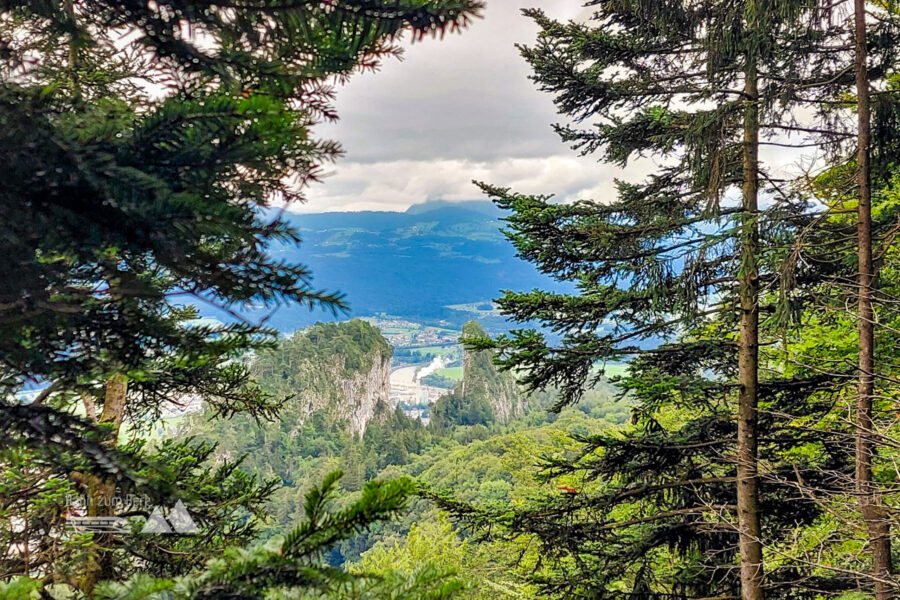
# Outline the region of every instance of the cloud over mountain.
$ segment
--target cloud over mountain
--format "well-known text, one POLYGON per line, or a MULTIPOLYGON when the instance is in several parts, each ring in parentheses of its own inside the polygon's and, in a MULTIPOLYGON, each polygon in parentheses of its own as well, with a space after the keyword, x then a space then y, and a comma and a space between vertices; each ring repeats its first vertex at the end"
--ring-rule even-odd
MULTIPOLYGON (((490 0, 483 16, 461 35, 448 36, 438 44, 432 41, 407 45, 404 61, 388 60, 377 73, 360 74, 338 90, 337 106, 341 119, 336 123, 319 126, 317 134, 341 140, 347 154, 331 169, 331 175, 308 191, 309 203, 292 209, 303 212, 362 210, 403 210, 410 205, 436 198, 466 200, 478 198, 479 192, 470 182, 477 179, 531 193, 555 193, 566 200, 578 197, 604 197, 612 193, 613 177, 620 175, 619 169, 598 165, 595 159, 579 157, 560 141, 550 126, 559 119, 550 96, 537 90, 528 77, 530 70, 514 45, 534 42, 537 28, 519 12, 524 5, 518 0, 490 0)), ((572 19, 582 11, 579 3, 553 2, 544 7, 553 16, 572 19)))

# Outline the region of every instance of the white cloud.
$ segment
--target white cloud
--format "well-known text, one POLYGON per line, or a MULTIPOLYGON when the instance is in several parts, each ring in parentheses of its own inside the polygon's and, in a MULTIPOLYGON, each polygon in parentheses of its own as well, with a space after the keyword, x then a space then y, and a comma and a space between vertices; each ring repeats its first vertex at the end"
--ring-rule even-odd
MULTIPOLYGON (((409 205, 436 199, 460 201, 482 199, 472 179, 513 188, 524 193, 553 193, 563 200, 585 197, 608 201, 614 193, 613 178, 638 179, 653 171, 652 161, 642 161, 624 171, 570 151, 550 128, 552 123, 561 121, 549 94, 540 92, 528 78, 531 71, 513 44, 534 42, 538 28, 520 13, 522 6, 540 6, 554 18, 583 20, 592 12, 579 0, 488 0, 485 15, 460 34, 409 45, 403 61, 388 60, 379 72, 360 74, 338 90, 337 108, 341 118, 337 123, 320 125, 315 134, 341 142, 347 153, 331 170, 334 174, 307 190, 308 204, 290 207, 299 212, 363 210, 405 210, 409 205)), ((803 161, 796 151, 770 146, 763 153, 774 176, 797 173, 803 161)))
MULTIPOLYGON (((541 156, 559 151, 559 142, 549 125, 558 118, 550 96, 539 92, 528 78, 531 69, 519 55, 515 43, 533 43, 538 28, 521 14, 522 0, 489 0, 482 19, 477 19, 462 33, 414 44, 407 44, 403 60, 387 60, 378 72, 358 75, 339 90, 337 106, 341 119, 337 124, 320 127, 320 134, 342 141, 350 161, 367 162, 407 158, 465 158, 475 160, 512 156, 541 156)), ((573 16, 580 6, 579 0, 556 0, 553 14, 562 17, 573 16)), ((540 4, 540 0, 524 0, 524 6, 540 4)))
POLYGON ((472 180, 510 187, 521 193, 540 194, 555 194, 558 199, 566 201, 578 198, 609 199, 615 177, 630 179, 647 175, 647 164, 625 171, 571 154, 542 157, 503 158, 489 161, 476 161, 465 159, 398 160, 378 162, 346 162, 339 164, 334 174, 308 190, 309 201, 306 205, 290 207, 298 212, 381 210, 404 210, 411 205, 434 199, 461 201, 484 199, 472 180))
POLYGON ((485 15, 462 33, 407 46, 404 61, 388 60, 378 72, 358 75, 338 91, 337 108, 341 118, 337 123, 318 126, 317 135, 341 141, 347 153, 332 170, 335 174, 307 190, 308 204, 291 209, 306 212, 353 210, 399 210, 430 199, 463 200, 481 199, 471 179, 478 179, 530 193, 556 193, 565 200, 586 194, 609 195, 616 170, 570 152, 551 129, 551 124, 560 120, 550 96, 537 90, 528 77, 530 69, 513 44, 534 42, 538 28, 521 14, 521 7, 540 6, 553 16, 567 20, 583 13, 581 0, 488 0, 485 15))

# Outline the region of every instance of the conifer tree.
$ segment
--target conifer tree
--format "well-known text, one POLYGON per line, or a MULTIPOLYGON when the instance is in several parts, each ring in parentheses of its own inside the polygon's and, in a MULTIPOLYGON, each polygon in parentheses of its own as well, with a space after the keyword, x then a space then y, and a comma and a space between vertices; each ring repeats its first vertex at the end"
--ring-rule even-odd
MULTIPOLYGON (((333 472, 307 493, 303 509, 304 521, 282 538, 250 551, 231 547, 210 562, 203 571, 186 576, 169 573, 161 577, 142 569, 123 581, 107 581, 99 584, 93 597, 123 600, 142 600, 164 598, 176 600, 208 600, 226 598, 253 600, 265 598, 358 598, 363 599, 450 600, 464 585, 445 569, 433 564, 424 564, 411 576, 389 572, 372 573, 360 568, 351 573, 329 565, 325 559, 328 550, 337 543, 360 533, 377 520, 389 518, 404 508, 414 485, 409 479, 367 483, 359 498, 337 511, 332 506, 341 473, 333 472)), ((42 597, 52 597, 44 580, 19 577, 0 582, 0 593, 5 600, 30 600, 40 593, 42 597)))
MULTIPOLYGON (((323 164, 340 153, 337 143, 312 139, 309 126, 320 120, 335 118, 329 84, 398 51, 392 40, 407 29, 417 37, 460 27, 480 4, 467 0, 375 3, 355 0, 321 3, 296 0, 269 7, 266 2, 231 7, 183 2, 4 3, 2 72, 0 153, 10 169, 0 194, 8 218, 2 243, 5 290, 0 303, 0 361, 7 390, 29 379, 58 380, 60 389, 86 374, 105 380, 171 348, 191 349, 205 341, 170 317, 179 298, 211 303, 230 310, 252 302, 274 306, 285 301, 341 309, 341 296, 314 290, 306 268, 271 258, 266 249, 274 240, 299 241, 294 231, 267 205, 301 200, 303 183, 315 179, 323 164), (128 30, 131 44, 122 49, 114 44, 118 31, 128 30), (150 93, 136 85, 141 79, 164 84, 150 93)), ((260 329, 239 322, 215 333, 233 340, 256 338, 260 329)))
MULTIPOLYGON (((784 476, 793 472, 825 490, 830 485, 812 463, 796 464, 790 450, 808 443, 778 414, 824 414, 819 392, 849 380, 846 370, 793 378, 773 372, 760 379, 760 313, 778 316, 783 309, 776 292, 784 249, 796 233, 813 222, 816 206, 771 174, 760 157, 760 147, 814 145, 840 156, 854 131, 836 109, 834 99, 852 87, 852 35, 844 16, 831 2, 589 2, 595 9, 592 25, 554 22, 538 10, 526 11, 542 28, 536 46, 521 49, 541 89, 554 93, 560 112, 573 119, 597 121, 589 131, 558 125, 562 137, 584 153, 600 152, 601 160, 624 166, 637 156, 660 156, 661 166, 642 183, 618 182, 618 198, 562 204, 492 186, 482 186, 509 215, 509 236, 521 256, 556 278, 576 284, 577 295, 505 292, 500 309, 520 323, 537 322, 554 333, 558 343, 531 329, 495 341, 469 340, 479 347, 499 347, 503 366, 519 371, 531 389, 559 388, 562 404, 572 402, 603 375, 602 363, 632 357, 629 373, 619 384, 637 400, 634 429, 623 439, 605 435, 588 440, 582 456, 550 462, 548 474, 580 473, 590 482, 583 497, 547 500, 548 506, 497 518, 515 531, 536 534, 547 552, 560 558, 560 577, 544 584, 556 594, 604 595, 615 586, 626 585, 634 597, 741 595, 746 599, 773 596, 793 585, 844 585, 815 581, 784 562, 763 579, 763 540, 773 543, 794 524, 811 522, 820 509, 814 502, 797 501, 784 476), (760 209, 761 181, 769 206, 760 209), (759 457, 765 458, 766 474, 759 474, 759 457)), ((837 445, 820 439, 837 470, 852 465, 837 445)), ((894 58, 881 59, 877 69, 884 74, 894 58)), ((773 345, 779 337, 769 332, 765 341, 773 345)))
POLYGON ((859 512, 868 536, 872 567, 865 585, 874 588, 876 598, 888 598, 892 595, 891 520, 874 475, 880 444, 886 442, 878 433, 879 417, 876 399, 893 386, 892 363, 887 353, 880 361, 874 344, 877 337, 891 339, 890 325, 880 332, 877 307, 884 317, 890 319, 890 295, 878 297, 878 272, 888 264, 884 258, 891 253, 894 239, 890 205, 898 153, 896 122, 900 100, 896 82, 897 59, 893 49, 900 27, 896 4, 856 1, 840 5, 848 21, 847 45, 853 51, 845 71, 855 76, 847 91, 825 89, 834 96, 818 98, 832 114, 831 127, 845 127, 848 145, 838 145, 830 163, 804 191, 813 195, 820 206, 826 207, 822 219, 824 230, 810 235, 811 228, 797 238, 789 272, 801 259, 816 266, 802 278, 818 292, 804 296, 811 301, 803 311, 811 311, 810 305, 822 306, 813 296, 832 299, 828 309, 835 310, 835 306, 857 306, 852 314, 857 326, 857 368, 853 416, 855 444, 853 484, 843 491, 858 499, 859 512), (873 219, 873 189, 884 195, 878 219, 873 219), (855 111, 853 124, 848 127, 835 115, 855 111), (846 229, 845 214, 852 211, 856 216, 852 235, 846 229), (857 256, 853 274, 845 269, 850 251, 857 256), (880 265, 875 257, 883 257, 880 265))
POLYGON ((889 582, 892 571, 890 528, 885 512, 879 505, 872 471, 873 459, 876 447, 872 409, 876 375, 875 348, 875 318, 873 289, 875 277, 873 259, 871 177, 870 163, 871 129, 870 87, 868 67, 867 2, 863 0, 854 0, 854 67, 856 90, 858 123, 857 132, 857 180, 858 190, 857 205, 858 287, 859 375, 857 406, 855 415, 856 439, 856 458, 855 490, 859 497, 860 508, 869 536, 875 580, 875 595, 878 600, 886 600, 892 597, 889 582))
MULTIPOLYGON (((770 343, 779 345, 771 367, 794 378, 845 370, 846 378, 823 390, 818 400, 823 410, 805 415, 794 414, 792 424, 798 437, 803 430, 828 439, 834 458, 824 460, 820 447, 808 446, 806 450, 829 486, 821 487, 796 479, 796 490, 827 509, 828 514, 847 516, 832 536, 809 532, 816 543, 804 548, 783 549, 784 555, 808 566, 818 563, 822 569, 833 568, 835 577, 882 597, 895 594, 898 586, 884 569, 876 569, 873 554, 879 551, 879 542, 889 546, 897 496, 890 482, 896 479, 892 456, 880 456, 876 448, 894 446, 898 435, 893 407, 897 389, 896 365, 888 349, 896 347, 896 309, 892 300, 896 295, 896 249, 891 231, 896 227, 896 182, 873 180, 872 239, 878 255, 883 257, 878 267, 879 285, 872 291, 873 304, 882 301, 872 336, 883 350, 874 382, 868 437, 873 445, 868 458, 872 511, 877 511, 877 521, 868 521, 860 506, 858 445, 860 432, 855 415, 859 405, 859 369, 848 370, 859 359, 859 313, 853 309, 858 303, 857 185, 858 175, 855 151, 846 162, 816 177, 813 191, 830 209, 793 241, 796 267, 792 292, 803 299, 795 298, 797 326, 778 331, 770 343), (850 559, 835 550, 835 542, 853 535, 869 542, 869 550, 850 559), (877 531, 885 537, 881 540, 868 537, 877 531)), ((818 526, 834 528, 828 516, 824 515, 818 526)), ((800 530, 796 539, 803 539, 805 534, 800 530)))
MULTIPOLYGON (((223 417, 241 411, 270 417, 277 401, 259 392, 239 358, 244 352, 269 346, 275 332, 240 318, 241 309, 251 303, 274 308, 289 301, 338 311, 346 306, 341 295, 314 289, 307 268, 272 257, 268 249, 273 242, 299 243, 299 237, 273 206, 302 200, 303 190, 341 150, 337 143, 312 137, 312 125, 335 117, 332 84, 399 52, 398 40, 406 32, 417 38, 458 30, 482 6, 477 0, 360 0, 215 3, 187 1, 65 0, 61 2, 2 2, 0 8, 0 155, 7 170, 0 186, 0 205, 7 218, 0 240, 0 274, 6 286, 0 296, 0 418, 4 459, 14 455, 42 466, 14 486, 46 485, 52 476, 64 476, 94 496, 108 497, 116 486, 145 493, 160 501, 179 490, 166 469, 204 459, 210 452, 197 445, 172 446, 155 471, 142 447, 117 448, 122 422, 146 426, 167 406, 197 393, 223 417), (190 326, 196 311, 183 305, 188 302, 212 304, 236 320, 218 328, 190 326), (26 383, 46 386, 33 403, 22 404, 12 396, 26 383)), ((103 543, 78 586, 91 597, 100 579, 119 576, 134 564, 117 564, 103 543)), ((207 503, 248 507, 272 487, 234 478, 232 490, 207 503)), ((202 470, 180 483, 211 481, 202 470)), ((152 563, 166 553, 155 550, 142 560, 152 563)), ((38 573, 54 571, 44 563, 38 573)))

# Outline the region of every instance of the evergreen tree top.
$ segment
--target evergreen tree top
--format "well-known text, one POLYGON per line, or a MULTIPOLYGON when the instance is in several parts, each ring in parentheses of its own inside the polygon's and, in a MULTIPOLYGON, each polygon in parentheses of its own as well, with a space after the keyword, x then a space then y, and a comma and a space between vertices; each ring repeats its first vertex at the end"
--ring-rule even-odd
POLYGON ((135 370, 148 356, 201 346, 209 340, 180 325, 182 303, 212 304, 238 321, 211 334, 236 346, 255 347, 271 334, 262 323, 241 323, 240 308, 252 304, 271 308, 290 301, 340 311, 346 306, 341 294, 314 289, 308 269, 272 256, 268 248, 275 242, 300 243, 297 233, 269 206, 302 200, 303 187, 341 152, 337 143, 313 139, 309 128, 322 119, 334 119, 332 82, 400 50, 394 42, 406 31, 418 38, 459 29, 482 8, 477 0, 436 0, 214 3, 204 2, 16 2, 0 5, 7 18, 0 26, 5 49, 0 58, 3 76, 0 88, 0 153, 10 169, 0 189, 0 199, 9 218, 3 240, 5 293, 0 294, 0 356, 5 382, 13 388, 24 379, 65 377, 70 383, 88 372, 135 370), (157 88, 149 91, 140 82, 151 81, 157 88))
POLYGON ((271 416, 276 404, 255 385, 240 358, 248 351, 271 347, 275 332, 240 315, 247 306, 275 309, 287 302, 339 312, 348 306, 340 292, 317 290, 307 267, 272 255, 273 243, 299 244, 299 237, 277 208, 302 200, 304 187, 341 153, 338 143, 313 137, 312 125, 337 116, 333 107, 335 82, 397 53, 404 31, 416 39, 458 30, 482 9, 479 0, 363 0, 252 2, 70 0, 66 2, 0 2, 0 158, 7 169, 0 185, 0 209, 8 218, 0 238, 0 274, 5 284, 0 296, 0 379, 5 445, 25 444, 39 452, 84 453, 92 470, 105 475, 118 464, 108 445, 89 442, 105 437, 68 414, 74 403, 99 398, 110 376, 128 381, 127 400, 115 418, 131 417, 137 428, 149 426, 165 406, 199 394, 222 416, 248 410, 256 416, 271 416), (20 407, 12 394, 25 382, 49 384, 33 406, 20 407), (226 326, 192 326, 199 304, 230 316, 226 326))

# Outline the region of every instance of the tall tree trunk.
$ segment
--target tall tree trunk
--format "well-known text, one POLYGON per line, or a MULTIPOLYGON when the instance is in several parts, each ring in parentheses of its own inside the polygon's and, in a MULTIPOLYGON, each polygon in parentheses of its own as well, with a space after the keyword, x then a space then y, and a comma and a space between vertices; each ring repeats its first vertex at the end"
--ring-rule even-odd
POLYGON ((128 380, 126 376, 122 374, 118 374, 110 376, 106 383, 105 398, 100 418, 100 424, 109 423, 113 424, 113 429, 112 438, 109 444, 114 445, 118 444, 118 438, 122 422, 125 414, 128 380))
MULTIPOLYGON (((762 600, 764 596, 763 587, 763 564, 759 508, 759 483, 757 462, 758 442, 758 330, 759 321, 758 300, 759 287, 758 276, 759 227, 758 222, 758 188, 759 116, 756 50, 752 45, 747 53, 744 94, 745 99, 742 180, 742 196, 743 218, 741 237, 741 260, 739 276, 740 325, 738 359, 739 399, 737 433, 737 502, 739 533, 741 590, 742 600, 762 600)), ((756 13, 755 1, 751 0, 749 13, 753 19, 756 13)), ((753 36, 756 23, 751 21, 747 27, 753 36)))
MULTIPOLYGON (((126 405, 128 378, 121 374, 116 374, 107 379, 103 405, 99 420, 101 424, 110 423, 113 427, 105 443, 111 446, 117 446, 126 405)), ((94 541, 93 556, 86 566, 80 584, 80 589, 89 598, 93 598, 96 583, 111 577, 113 573, 113 554, 108 550, 114 543, 113 534, 95 534, 94 541)), ((114 497, 115 493, 115 483, 90 474, 83 474, 78 476, 86 487, 89 501, 87 512, 88 516, 97 517, 115 517, 114 497)))
POLYGON ((855 67, 858 117, 858 255, 859 375, 856 416, 855 485, 861 512, 867 528, 872 556, 876 600, 886 600, 892 596, 887 580, 892 572, 890 538, 890 526, 879 504, 872 471, 873 457, 876 450, 873 427, 872 410, 875 380, 873 286, 874 279, 871 214, 870 166, 870 95, 867 65, 867 49, 866 0, 855 0, 855 67))

